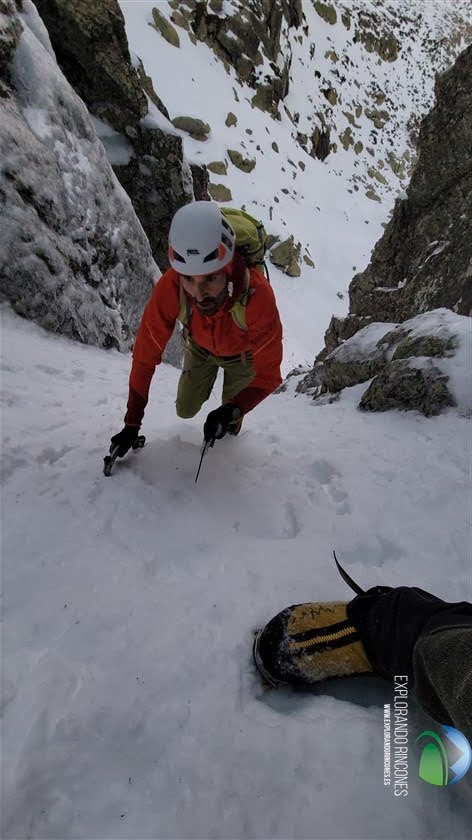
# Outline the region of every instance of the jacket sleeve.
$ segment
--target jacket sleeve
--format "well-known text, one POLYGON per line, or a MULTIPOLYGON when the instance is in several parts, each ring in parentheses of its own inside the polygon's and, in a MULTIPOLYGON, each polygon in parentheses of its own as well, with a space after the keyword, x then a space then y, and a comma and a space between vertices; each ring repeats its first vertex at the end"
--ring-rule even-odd
POLYGON ((273 291, 268 283, 263 286, 256 287, 255 293, 247 305, 247 323, 249 332, 255 376, 250 385, 246 387, 230 401, 239 406, 243 414, 247 413, 279 387, 282 382, 280 369, 282 358, 282 327, 273 291))
POLYGON ((164 350, 172 334, 179 311, 179 297, 178 286, 175 282, 172 271, 167 271, 159 279, 145 308, 137 334, 133 352, 133 359, 129 382, 129 396, 124 421, 126 425, 140 426, 143 418, 148 399, 150 385, 156 366, 160 364, 164 350))
POLYGON ((375 671, 388 680, 408 676, 408 690, 414 690, 421 706, 436 720, 459 728, 468 739, 472 735, 472 604, 465 602, 449 603, 417 587, 402 587, 394 588, 377 586, 354 598, 347 606, 348 617, 357 629, 369 660, 375 671))
POLYGON ((379 585, 353 599, 347 606, 348 617, 358 631, 370 662, 376 672, 386 679, 391 680, 396 675, 408 675, 411 688, 414 680, 413 655, 417 640, 424 635, 459 626, 472 625, 472 605, 466 602, 449 603, 417 587, 403 587, 393 588, 379 585))

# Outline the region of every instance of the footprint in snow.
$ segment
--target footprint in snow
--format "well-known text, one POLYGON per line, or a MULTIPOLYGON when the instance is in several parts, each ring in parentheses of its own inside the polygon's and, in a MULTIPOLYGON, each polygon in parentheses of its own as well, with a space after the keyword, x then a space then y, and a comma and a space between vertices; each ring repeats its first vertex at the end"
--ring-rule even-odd
POLYGON ((282 533, 282 537, 290 539, 295 539, 301 530, 301 527, 296 514, 295 506, 290 502, 285 503, 285 521, 282 533))
POLYGON ((71 452, 73 449, 72 447, 64 446, 59 450, 55 450, 51 447, 46 448, 36 457, 36 461, 41 464, 47 464, 52 465, 71 452))
POLYGON ((63 376, 63 371, 57 368, 53 367, 49 365, 41 364, 35 364, 35 369, 52 376, 63 376))
POLYGON ((343 515, 351 512, 351 510, 348 499, 348 494, 342 485, 341 480, 341 476, 337 469, 328 461, 324 459, 319 459, 311 464, 309 470, 314 477, 321 485, 323 490, 328 498, 336 507, 336 511, 337 515, 343 515))

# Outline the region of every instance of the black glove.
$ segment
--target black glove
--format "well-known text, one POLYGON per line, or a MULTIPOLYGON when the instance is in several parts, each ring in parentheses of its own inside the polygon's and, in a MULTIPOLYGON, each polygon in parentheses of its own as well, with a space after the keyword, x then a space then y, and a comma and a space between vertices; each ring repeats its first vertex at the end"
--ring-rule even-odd
POLYGON ((216 439, 222 439, 227 432, 229 424, 234 421, 240 418, 242 413, 239 407, 230 403, 228 403, 209 413, 204 425, 204 438, 206 442, 216 439))
POLYGON ((111 453, 113 449, 118 443, 119 447, 118 452, 118 457, 123 457, 128 451, 139 436, 139 426, 125 426, 122 431, 115 435, 111 439, 111 445, 109 450, 111 453))

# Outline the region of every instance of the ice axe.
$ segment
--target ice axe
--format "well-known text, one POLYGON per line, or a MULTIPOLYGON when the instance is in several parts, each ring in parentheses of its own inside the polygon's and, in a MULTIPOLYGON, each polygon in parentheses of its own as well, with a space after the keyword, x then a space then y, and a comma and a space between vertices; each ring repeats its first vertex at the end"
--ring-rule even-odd
POLYGON ((349 575, 339 562, 336 555, 336 552, 333 550, 334 559, 339 573, 343 579, 347 584, 357 595, 361 595, 365 592, 349 575))
MULTIPOLYGON (((105 476, 110 477, 114 463, 118 455, 120 444, 118 443, 110 448, 110 454, 104 457, 104 463, 103 472, 105 476)), ((131 447, 134 451, 141 448, 145 446, 146 439, 144 435, 139 435, 137 439, 133 442, 131 447)))
POLYGON ((197 482, 204 457, 209 448, 213 447, 215 442, 215 437, 214 437, 207 441, 204 440, 201 451, 201 456, 197 472, 195 479, 195 484, 197 482))

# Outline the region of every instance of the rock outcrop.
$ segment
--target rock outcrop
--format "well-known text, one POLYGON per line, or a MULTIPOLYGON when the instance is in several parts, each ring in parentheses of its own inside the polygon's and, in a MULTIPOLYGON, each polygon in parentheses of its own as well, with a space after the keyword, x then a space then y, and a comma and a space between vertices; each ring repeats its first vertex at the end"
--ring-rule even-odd
POLYGON ((27 16, 20 16, 21 3, 10 0, 0 0, 0 78, 2 91, 0 133, 0 269, 2 298, 9 301, 17 313, 34 320, 46 328, 86 343, 126 350, 131 347, 144 305, 151 291, 157 272, 146 237, 129 199, 114 175, 86 107, 71 87, 58 67, 45 29, 33 6, 29 3, 27 16))
POLYGON ((416 313, 443 306, 465 315, 472 314, 472 159, 470 155, 472 140, 472 47, 468 47, 459 57, 453 68, 437 79, 436 105, 422 123, 420 133, 420 156, 405 198, 397 201, 393 216, 374 251, 371 263, 365 272, 354 277, 350 287, 350 314, 382 320, 402 321, 416 313))
MULTIPOLYGON (((192 138, 218 140, 217 148, 238 151, 243 161, 257 161, 253 174, 254 181, 260 177, 259 165, 265 152, 256 131, 246 146, 241 131, 253 135, 253 129, 242 125, 244 108, 238 109, 238 130, 234 130, 236 115, 229 110, 234 102, 248 101, 253 107, 265 110, 285 133, 286 128, 305 154, 298 165, 303 169, 308 155, 333 167, 336 157, 349 182, 348 190, 377 203, 392 199, 410 176, 417 153, 415 140, 418 123, 432 103, 434 73, 449 66, 464 44, 472 40, 472 26, 463 1, 450 13, 441 8, 441 0, 431 0, 424 9, 408 0, 396 0, 394 16, 388 5, 360 0, 296 0, 173 0, 148 6, 143 18, 157 49, 167 54, 169 66, 206 57, 215 75, 229 73, 232 90, 227 90, 224 104, 225 124, 232 132, 221 132, 223 114, 209 113, 203 103, 200 114, 189 109, 171 116, 190 116, 210 123, 211 134, 191 131, 192 138), (293 86, 305 91, 296 111, 290 96, 293 86)), ((211 197, 221 194, 220 181, 212 176, 211 197)), ((204 160, 211 142, 196 150, 197 160, 204 160)), ((193 156, 195 144, 188 144, 193 156)))
POLYGON ((394 408, 419 411, 428 416, 439 414, 444 407, 456 406, 461 414, 469 416, 472 411, 472 384, 466 370, 470 365, 470 323, 467 317, 457 315, 448 309, 443 308, 419 315, 399 325, 376 322, 364 327, 329 354, 323 362, 317 362, 312 370, 297 384, 296 393, 307 393, 323 405, 331 395, 337 396, 342 389, 367 383, 360 397, 359 408, 365 411, 384 411, 394 408), (469 390, 464 392, 462 385, 456 388, 455 378, 460 382, 469 382, 469 390))
MULTIPOLYGON (((403 328, 401 324, 422 313, 445 308, 463 316, 472 315, 472 160, 470 153, 472 142, 472 46, 461 53, 453 67, 438 78, 436 86, 436 104, 420 125, 419 158, 405 197, 397 201, 393 215, 375 249, 368 269, 353 278, 349 289, 350 309, 346 319, 333 318, 325 335, 325 346, 316 359, 317 382, 321 382, 319 363, 323 363, 323 384, 316 392, 333 391, 365 381, 383 371, 384 380, 375 380, 361 404, 364 409, 376 410, 380 406, 379 391, 391 390, 390 406, 396 401, 404 407, 415 407, 423 400, 426 413, 436 413, 421 396, 438 378, 434 364, 413 373, 404 360, 415 356, 434 357, 443 353, 437 351, 437 336, 422 338, 419 347, 407 339, 399 343, 394 356, 381 344, 360 363, 355 351, 357 333, 364 342, 369 330, 377 333, 382 321, 398 324, 395 334, 396 341, 403 328), (398 382, 405 382, 405 397, 399 398, 398 382), (385 367, 387 360, 392 364, 388 371, 385 367)), ((442 381, 433 388, 435 395, 441 393, 448 405, 442 381)), ((303 380, 312 388, 313 374, 303 380)), ((304 390, 304 381, 298 388, 304 390)))
POLYGON ((2 19, 3 25, 0 29, 0 98, 8 98, 10 94, 10 65, 19 42, 22 30, 21 24, 15 12, 21 8, 21 3, 10 0, 0 0, 0 14, 2 14, 2 19))
MULTIPOLYGON (((99 3, 91 3, 87 0, 36 0, 36 4, 46 26, 60 67, 70 83, 86 104, 91 114, 106 125, 100 136, 104 143, 115 173, 129 196, 146 233, 156 262, 164 268, 167 264, 167 237, 171 219, 175 211, 191 198, 193 187, 190 169, 183 159, 181 138, 167 122, 168 114, 141 65, 135 68, 131 62, 122 13, 116 0, 103 0, 99 3), (107 142, 109 126, 122 140, 115 137, 113 143, 107 142), (128 148, 128 155, 116 156, 115 148, 128 148)), ((208 198, 205 186, 207 181, 203 175, 195 180, 205 188, 202 195, 196 189, 196 198, 208 198)))
MULTIPOLYGON (((314 10, 321 28, 333 30, 329 49, 324 49, 324 63, 315 70, 315 91, 307 92, 307 100, 313 103, 312 114, 301 114, 301 121, 296 121, 298 143, 311 156, 324 160, 329 156, 357 155, 360 164, 351 176, 353 189, 361 192, 372 201, 381 202, 389 191, 397 192, 399 181, 405 183, 411 174, 417 155, 417 127, 431 99, 434 74, 450 66, 462 48, 472 40, 472 23, 463 7, 448 8, 443 19, 429 17, 430 9, 417 7, 407 1, 399 0, 395 3, 395 16, 389 13, 388 4, 358 2, 354 0, 313 0, 303 6, 304 17, 310 18, 307 9, 314 10), (355 77, 363 63, 368 68, 366 83, 362 83, 355 77), (402 63, 402 93, 398 88, 399 73, 387 68, 402 63), (418 63, 422 66, 422 79, 419 85, 415 80, 418 63), (408 130, 409 141, 399 147, 398 140, 408 130), (338 45, 336 51, 331 45, 334 41, 338 45)), ((309 56, 315 64, 320 47, 317 27, 312 24, 301 29, 309 40, 309 56)))
POLYGON ((273 247, 269 243, 268 250, 270 246, 269 258, 272 264, 288 275, 294 277, 300 276, 301 272, 299 261, 300 257, 301 245, 300 243, 295 244, 293 235, 287 239, 273 247))
POLYGON ((406 361, 395 362, 387 370, 376 376, 360 400, 359 409, 366 411, 384 411, 392 409, 418 410, 428 417, 438 415, 445 408, 455 406, 457 402, 448 387, 448 378, 429 358, 427 363, 417 366, 406 361))
POLYGON ((222 0, 212 0, 208 2, 180 2, 173 0, 170 4, 174 11, 170 18, 173 23, 191 33, 194 40, 206 43, 224 63, 226 67, 233 67, 239 78, 255 90, 252 101, 255 106, 277 116, 279 104, 285 97, 289 89, 289 76, 291 60, 291 50, 288 42, 282 40, 283 26, 297 29, 303 23, 302 0, 248 0, 244 3, 232 4, 231 13, 222 13, 223 5, 222 0), (270 69, 268 73, 267 61, 270 69))

